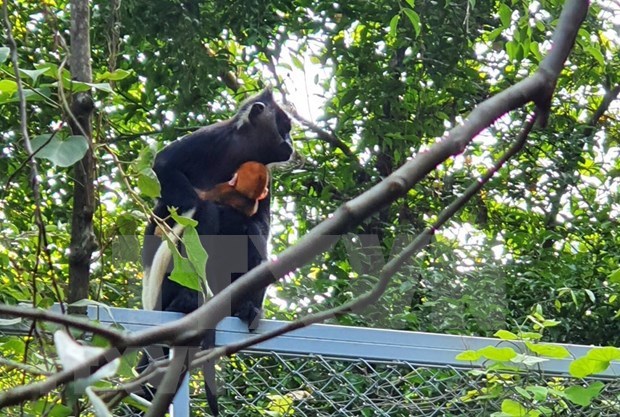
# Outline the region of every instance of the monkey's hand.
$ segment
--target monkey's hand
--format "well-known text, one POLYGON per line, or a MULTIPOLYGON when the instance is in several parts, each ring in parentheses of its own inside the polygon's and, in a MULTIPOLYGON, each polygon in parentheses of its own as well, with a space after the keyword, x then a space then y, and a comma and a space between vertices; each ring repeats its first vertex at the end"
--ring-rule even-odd
POLYGON ((234 315, 248 324, 248 329, 251 331, 256 330, 262 317, 262 310, 259 306, 258 308, 250 299, 241 305, 239 309, 234 315))

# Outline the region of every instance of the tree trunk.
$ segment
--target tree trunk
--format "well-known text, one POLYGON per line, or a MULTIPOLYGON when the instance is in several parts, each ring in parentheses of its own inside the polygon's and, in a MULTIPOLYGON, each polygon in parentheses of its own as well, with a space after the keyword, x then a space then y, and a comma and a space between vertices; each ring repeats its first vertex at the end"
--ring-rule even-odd
MULTIPOLYGON (((73 135, 85 135, 90 146, 83 159, 74 166, 74 198, 69 263, 69 303, 88 298, 91 256, 96 247, 93 229, 93 215, 95 206, 94 179, 95 168, 92 147, 91 115, 94 107, 93 101, 89 91, 72 95, 71 111, 74 115, 70 118, 73 135)), ((92 82, 89 32, 90 28, 90 19, 89 0, 71 0, 70 65, 71 74, 74 80, 84 82, 92 82)))

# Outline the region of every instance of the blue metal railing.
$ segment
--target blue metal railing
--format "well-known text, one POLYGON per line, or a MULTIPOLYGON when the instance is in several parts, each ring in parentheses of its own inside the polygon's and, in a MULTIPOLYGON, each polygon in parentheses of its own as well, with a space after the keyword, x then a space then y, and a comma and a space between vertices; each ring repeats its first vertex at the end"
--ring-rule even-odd
MULTIPOLYGON (((469 364, 455 359, 458 354, 468 349, 476 350, 486 346, 509 346, 518 351, 526 351, 522 343, 517 341, 503 341, 498 339, 379 329, 349 327, 319 324, 302 328, 252 347, 252 351, 305 356, 310 354, 340 359, 361 359, 369 361, 405 362, 428 367, 448 367, 468 369, 480 366, 480 363, 469 364)), ((128 331, 134 332, 173 321, 181 317, 181 313, 136 310, 95 306, 88 306, 88 317, 101 323, 120 325, 128 331)), ((240 341, 251 337, 246 325, 236 318, 228 317, 217 326, 216 345, 220 346, 240 341)), ((551 360, 539 363, 538 369, 546 373, 557 374, 567 374, 570 362, 575 358, 583 356, 592 347, 562 344, 573 356, 567 359, 551 360)), ((190 417, 190 403, 189 386, 186 380, 174 399, 172 417, 190 417)), ((259 334, 283 326, 287 322, 263 320, 255 333, 259 334)), ((620 375, 620 364, 614 363, 600 376, 606 377, 620 375)))

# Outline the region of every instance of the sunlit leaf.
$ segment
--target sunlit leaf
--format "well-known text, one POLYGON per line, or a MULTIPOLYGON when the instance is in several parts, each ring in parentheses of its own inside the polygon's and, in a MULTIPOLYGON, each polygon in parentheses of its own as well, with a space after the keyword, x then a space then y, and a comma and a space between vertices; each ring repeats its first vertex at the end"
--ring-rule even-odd
POLYGON ((396 36, 396 35, 398 24, 400 20, 400 14, 395 14, 390 21, 390 29, 389 34, 392 36, 396 36))
POLYGON ((509 361, 517 355, 513 348, 507 347, 502 347, 500 348, 492 346, 487 346, 478 350, 478 352, 483 356, 488 359, 498 361, 509 361))
POLYGON ((509 416, 520 417, 524 417, 528 416, 528 410, 522 405, 518 401, 507 399, 502 402, 501 407, 502 412, 509 416))
POLYGON ((151 198, 155 198, 160 197, 161 193, 161 186, 154 171, 149 167, 148 168, 144 168, 139 172, 137 184, 139 189, 142 194, 146 196, 151 198))
POLYGON ((525 342, 528 349, 537 354, 551 358, 560 359, 570 357, 570 353, 565 347, 557 345, 541 344, 536 344, 529 342, 525 342))
POLYGON ((190 217, 189 216, 188 218, 189 214, 185 213, 178 214, 176 210, 170 208, 169 211, 171 216, 175 222, 186 227, 196 227, 198 224, 198 222, 190 217))
POLYGON ((504 3, 500 3, 498 12, 502 26, 506 28, 507 27, 509 27, 511 23, 512 9, 504 3))
POLYGON ((566 398, 567 398, 572 402, 579 405, 586 407, 590 405, 593 399, 596 398, 604 387, 604 383, 600 381, 596 381, 586 387, 578 386, 574 386, 568 387, 565 391, 566 398))
POLYGON ((17 84, 15 81, 9 80, 0 80, 0 93, 3 94, 11 94, 16 92, 17 90, 17 84))
POLYGON ((411 23, 417 36, 419 36, 421 31, 421 25, 419 16, 414 10, 407 8, 403 9, 403 11, 407 16, 411 23))
POLYGON ((68 167, 74 164, 83 158, 89 147, 88 141, 84 136, 78 135, 70 136, 64 140, 59 135, 53 136, 50 134, 36 136, 32 141, 33 152, 35 151, 35 157, 40 158, 48 159, 55 165, 62 167, 68 167))
POLYGON ((597 347, 593 348, 587 352, 586 357, 590 359, 595 360, 607 362, 616 360, 620 360, 620 348, 612 347, 597 347))
POLYGON ((6 47, 0 47, 0 64, 4 63, 9 56, 10 54, 10 48, 6 47))
POLYGON ((549 359, 539 357, 535 356, 520 354, 516 354, 518 355, 511 359, 512 364, 513 363, 522 364, 526 366, 532 366, 540 364, 540 363, 548 361, 549 359))
POLYGON ((471 362, 479 360, 482 356, 481 354, 476 351, 472 350, 468 350, 458 354, 455 358, 456 360, 465 361, 471 361, 471 362))
POLYGON ((123 79, 127 77, 131 74, 131 72, 123 69, 118 69, 113 72, 111 72, 107 71, 103 73, 96 76, 97 81, 109 80, 114 81, 118 81, 123 79))
POLYGON ((190 227, 184 231, 183 242, 184 242, 188 257, 199 277, 206 279, 206 266, 208 255, 202 244, 195 228, 190 227))
POLYGON ((539 386, 528 386, 527 385, 526 390, 530 392, 534 395, 534 400, 541 402, 541 401, 545 401, 548 395, 549 390, 545 387, 539 386))
POLYGON ((47 70, 45 69, 30 70, 20 69, 20 72, 30 77, 33 83, 36 83, 39 77, 47 72, 47 70))
POLYGON ((493 335, 503 340, 517 340, 519 339, 517 335, 509 331, 505 330, 499 330, 493 335))
POLYGON ((569 366, 569 372, 571 376, 578 378, 584 378, 591 375, 603 372, 609 367, 609 362, 601 361, 597 360, 593 360, 587 357, 583 357, 573 361, 569 366))
POLYGON ((605 66, 605 58, 601 51, 597 48, 593 46, 586 47, 586 51, 598 62, 600 66, 605 66))

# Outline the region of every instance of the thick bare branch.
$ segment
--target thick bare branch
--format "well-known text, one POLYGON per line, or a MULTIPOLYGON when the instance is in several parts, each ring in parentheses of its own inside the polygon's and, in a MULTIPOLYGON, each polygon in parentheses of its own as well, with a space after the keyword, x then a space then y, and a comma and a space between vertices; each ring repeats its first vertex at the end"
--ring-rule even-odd
MULTIPOLYGON (((93 153, 91 133, 91 115, 94 108, 94 104, 90 92, 76 93, 72 99, 70 110, 71 120, 71 129, 75 135, 84 134, 89 145, 85 155, 74 167, 73 209, 71 227, 71 236, 69 260, 69 303, 88 298, 88 288, 90 273, 91 256, 96 247, 92 221, 95 208, 95 190, 94 186, 95 170, 95 162, 93 153)), ((71 0, 71 43, 70 66, 72 75, 77 81, 86 82, 92 82, 92 73, 90 61, 90 2, 86 0, 71 0)))
MULTIPOLYGON (((19 403, 25 400, 38 398, 59 384, 71 381, 74 374, 87 375, 121 354, 128 347, 167 342, 174 346, 190 345, 199 341, 207 330, 213 328, 224 317, 231 300, 234 304, 241 295, 260 289, 274 282, 289 272, 311 261, 315 257, 332 246, 336 240, 332 236, 340 236, 369 216, 390 204, 414 186, 438 165, 452 156, 461 153, 474 137, 503 115, 530 102, 540 103, 540 99, 551 95, 562 66, 555 63, 565 61, 573 44, 564 39, 574 40, 580 22, 575 18, 579 16, 584 17, 588 7, 587 0, 568 0, 564 6, 566 10, 561 15, 558 29, 563 35, 549 52, 549 64, 528 78, 484 102, 471 112, 463 124, 454 128, 427 151, 418 154, 379 184, 339 208, 334 215, 317 226, 294 245, 283 252, 277 260, 263 264, 249 272, 224 290, 203 306, 179 320, 164 326, 128 335, 113 348, 108 350, 72 372, 63 371, 41 382, 0 394, 0 407, 19 403)), ((422 245, 429 235, 422 234, 416 240, 416 245, 422 245)), ((388 263, 385 269, 387 275, 396 264, 388 263)))
POLYGON ((297 329, 301 328, 349 313, 363 310, 377 301, 386 289, 391 277, 410 259, 414 256, 429 243, 434 233, 467 204, 469 200, 481 190, 502 166, 522 149, 537 117, 533 116, 525 124, 514 143, 484 176, 470 185, 461 196, 454 201, 439 214, 437 220, 429 227, 423 231, 397 255, 386 264, 379 273, 379 282, 369 291, 343 305, 321 312, 307 316, 274 330, 243 341, 218 348, 211 351, 201 352, 191 364, 192 368, 197 367, 205 361, 214 359, 224 355, 228 356, 257 344, 297 329))

